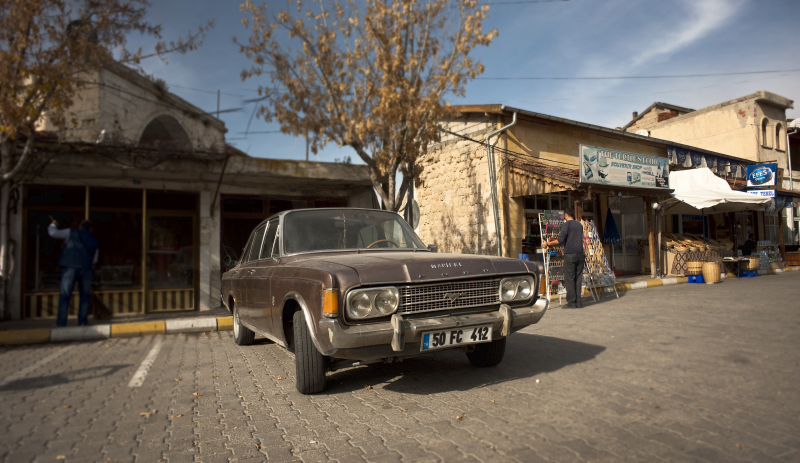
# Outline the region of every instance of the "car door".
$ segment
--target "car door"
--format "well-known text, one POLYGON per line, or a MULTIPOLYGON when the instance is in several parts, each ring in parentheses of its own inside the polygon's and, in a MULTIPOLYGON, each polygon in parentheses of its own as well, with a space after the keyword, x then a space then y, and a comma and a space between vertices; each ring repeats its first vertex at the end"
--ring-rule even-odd
POLYGON ((252 243, 246 256, 243 256, 245 262, 239 275, 244 291, 244 300, 239 309, 239 316, 249 324, 252 324, 254 305, 256 294, 254 290, 255 274, 258 264, 258 259, 265 230, 267 224, 263 224, 256 229, 253 235, 252 243))
POLYGON ((245 291, 244 281, 242 278, 244 273, 244 265, 252 243, 253 237, 252 232, 246 244, 243 248, 240 259, 236 266, 231 271, 231 287, 237 305, 241 304, 244 308, 245 302, 245 291))
POLYGON ((266 231, 262 242, 258 264, 254 267, 254 271, 251 278, 252 297, 251 320, 253 327, 260 331, 269 333, 272 329, 272 302, 270 288, 270 280, 274 264, 271 254, 277 231, 278 225, 278 219, 273 219, 267 223, 266 231))

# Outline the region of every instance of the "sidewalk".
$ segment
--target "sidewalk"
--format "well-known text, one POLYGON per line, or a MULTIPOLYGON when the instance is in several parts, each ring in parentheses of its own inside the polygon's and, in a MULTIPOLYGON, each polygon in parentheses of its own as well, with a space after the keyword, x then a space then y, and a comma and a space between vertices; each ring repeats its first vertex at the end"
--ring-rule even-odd
POLYGON ((107 339, 113 337, 129 337, 153 334, 165 334, 227 330, 232 330, 232 318, 226 308, 219 307, 208 311, 199 312, 195 311, 157 314, 142 314, 116 317, 109 320, 90 320, 90 325, 78 327, 76 317, 70 317, 68 327, 54 327, 55 319, 44 319, 12 321, 0 323, 0 345, 16 345, 54 342, 87 341, 107 339))

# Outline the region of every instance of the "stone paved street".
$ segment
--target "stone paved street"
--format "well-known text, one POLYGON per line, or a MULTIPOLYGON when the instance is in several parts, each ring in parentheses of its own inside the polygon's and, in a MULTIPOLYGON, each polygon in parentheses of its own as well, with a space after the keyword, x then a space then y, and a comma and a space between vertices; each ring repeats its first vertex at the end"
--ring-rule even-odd
POLYGON ((115 339, 94 343, 31 346, 0 350, 0 399, 3 405, 0 421, 0 456, 6 462, 101 461, 173 462, 280 461, 523 461, 710 461, 800 461, 800 275, 793 273, 709 285, 684 285, 626 292, 617 300, 605 295, 602 303, 579 310, 550 309, 541 322, 510 337, 504 362, 496 368, 474 369, 460 350, 431 355, 396 364, 358 367, 331 373, 325 393, 308 397, 295 393, 293 355, 263 340, 244 348, 234 345, 231 332, 115 339), (155 357, 140 387, 128 386, 150 352, 155 357))

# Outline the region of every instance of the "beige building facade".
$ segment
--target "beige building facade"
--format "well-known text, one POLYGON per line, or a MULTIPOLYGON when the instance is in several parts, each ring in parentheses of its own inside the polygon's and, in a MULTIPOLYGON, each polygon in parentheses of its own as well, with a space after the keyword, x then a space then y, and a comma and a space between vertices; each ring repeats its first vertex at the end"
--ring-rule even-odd
MULTIPOLYGON (((777 162, 778 166, 787 173, 784 177, 788 180, 787 134, 786 110, 794 108, 792 100, 767 91, 759 91, 752 94, 697 110, 692 110, 662 103, 654 103, 622 128, 626 132, 635 133, 640 130, 647 130, 651 137, 678 142, 756 162, 777 162)), ((800 165, 793 163, 793 168, 800 176, 800 165)))

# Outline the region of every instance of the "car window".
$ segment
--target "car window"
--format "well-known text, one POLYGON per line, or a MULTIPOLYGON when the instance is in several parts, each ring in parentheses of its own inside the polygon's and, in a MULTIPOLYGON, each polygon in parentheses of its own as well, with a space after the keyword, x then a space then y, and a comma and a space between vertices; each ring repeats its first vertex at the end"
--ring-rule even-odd
POLYGON ((273 243, 276 235, 278 222, 274 220, 268 223, 267 229, 263 243, 261 247, 261 251, 260 258, 263 259, 269 258, 273 243))
POLYGON ((259 252, 261 247, 262 240, 266 226, 262 225, 257 229, 253 235, 253 243, 251 247, 246 261, 250 262, 258 259, 259 252))
POLYGON ((419 240, 405 221, 397 214, 384 211, 368 210, 314 209, 315 210, 294 211, 284 216, 283 250, 289 255, 297 253, 318 251, 364 249, 386 250, 399 249, 425 249, 425 245, 419 240))
POLYGON ((278 238, 274 240, 274 242, 272 252, 272 257, 279 257, 280 255, 280 245, 279 247, 280 240, 280 236, 278 236, 278 238))

